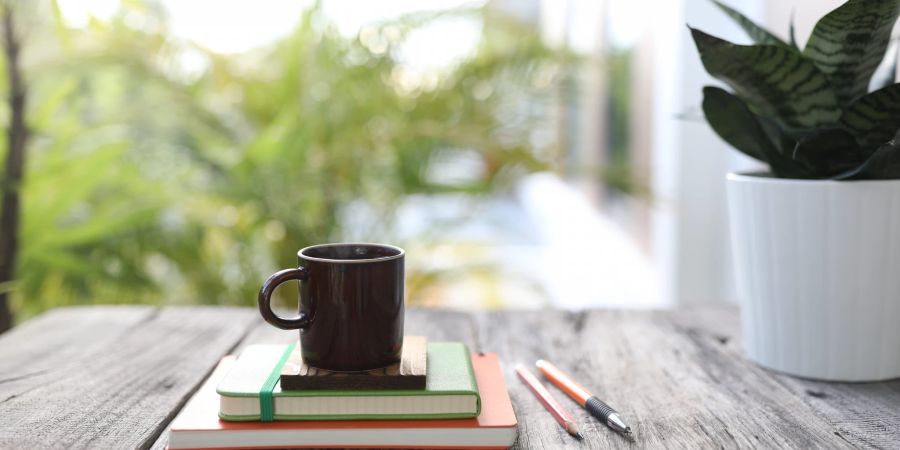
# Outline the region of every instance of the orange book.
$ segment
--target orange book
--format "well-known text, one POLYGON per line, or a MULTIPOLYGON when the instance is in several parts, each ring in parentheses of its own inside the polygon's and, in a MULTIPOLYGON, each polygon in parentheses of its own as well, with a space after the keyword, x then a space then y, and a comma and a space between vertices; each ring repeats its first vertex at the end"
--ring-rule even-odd
POLYGON ((307 421, 245 422, 228 422, 218 419, 219 398, 215 388, 234 362, 234 356, 225 357, 212 374, 171 424, 168 449, 306 448, 311 447, 364 448, 382 447, 405 448, 509 448, 515 442, 517 424, 496 353, 472 354, 472 362, 482 403, 481 413, 478 417, 470 419, 428 420, 307 421))

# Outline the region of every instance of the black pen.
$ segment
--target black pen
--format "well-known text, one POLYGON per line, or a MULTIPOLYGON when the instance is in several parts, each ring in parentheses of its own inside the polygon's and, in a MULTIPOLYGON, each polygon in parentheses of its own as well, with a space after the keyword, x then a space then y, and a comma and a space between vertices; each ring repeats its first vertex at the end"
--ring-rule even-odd
POLYGON ((587 410, 591 414, 599 419, 615 431, 624 433, 628 435, 632 434, 631 428, 626 424, 615 410, 581 386, 549 362, 542 360, 537 360, 536 365, 540 372, 553 383, 587 410))

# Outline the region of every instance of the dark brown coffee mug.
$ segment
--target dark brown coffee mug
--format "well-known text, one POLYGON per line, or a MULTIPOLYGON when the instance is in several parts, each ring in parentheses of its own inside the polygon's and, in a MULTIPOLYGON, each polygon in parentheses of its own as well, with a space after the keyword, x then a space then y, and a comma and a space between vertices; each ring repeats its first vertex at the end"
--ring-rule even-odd
POLYGON ((307 247, 298 252, 299 267, 279 271, 268 278, 260 289, 258 300, 260 313, 267 322, 281 329, 299 329, 302 355, 307 364, 334 371, 358 371, 383 367, 399 361, 402 347, 404 319, 404 249, 390 245, 349 243, 351 244, 326 244, 307 247), (271 296, 278 285, 289 280, 299 280, 299 315, 286 319, 277 315, 271 309, 271 296))

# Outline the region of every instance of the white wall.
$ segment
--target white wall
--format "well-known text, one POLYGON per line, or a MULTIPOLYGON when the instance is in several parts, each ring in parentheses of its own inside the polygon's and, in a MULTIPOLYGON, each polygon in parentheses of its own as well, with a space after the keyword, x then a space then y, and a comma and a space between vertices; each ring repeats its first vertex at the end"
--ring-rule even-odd
POLYGON ((764 0, 764 6, 765 12, 763 16, 767 27, 771 30, 777 31, 780 36, 787 38, 792 15, 795 29, 795 35, 799 44, 804 46, 817 20, 844 2, 843 0, 764 0))
MULTIPOLYGON (((689 110, 691 117, 703 118, 699 109, 702 85, 720 84, 705 74, 684 23, 721 37, 738 42, 749 42, 747 36, 707 0, 677 0, 654 3, 659 11, 654 16, 654 57, 656 64, 653 117, 653 186, 657 201, 652 229, 654 256, 662 277, 663 294, 669 302, 686 303, 717 301, 735 301, 723 176, 729 171, 759 167, 755 162, 742 156, 718 139, 703 121, 679 120, 674 117, 689 110)), ((792 15, 796 37, 801 45, 805 44, 817 20, 844 2, 839 0, 725 0, 732 6, 786 40, 792 15)))
MULTIPOLYGON (((710 84, 722 85, 705 74, 685 23, 723 38, 740 42, 750 42, 743 32, 707 0, 681 0, 655 4, 666 9, 654 15, 654 52, 657 65, 654 87, 653 132, 653 188, 656 202, 653 221, 652 246, 662 279, 662 292, 669 303, 689 303, 729 301, 734 300, 724 186, 724 175, 730 170, 743 170, 757 166, 753 162, 730 149, 715 135, 701 117, 702 86, 710 84)), ((763 7, 762 0, 731 1, 732 6, 754 19, 762 19, 763 7)))

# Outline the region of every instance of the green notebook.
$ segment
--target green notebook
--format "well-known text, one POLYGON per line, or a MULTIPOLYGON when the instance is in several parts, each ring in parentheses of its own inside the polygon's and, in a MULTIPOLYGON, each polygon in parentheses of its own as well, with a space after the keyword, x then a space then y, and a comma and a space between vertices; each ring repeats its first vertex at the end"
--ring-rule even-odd
POLYGON ((261 406, 274 408, 273 420, 347 420, 370 419, 439 419, 476 417, 480 411, 480 401, 469 352, 464 344, 456 342, 428 342, 426 388, 422 390, 304 390, 282 391, 279 384, 275 383, 272 392, 271 406, 260 403, 260 393, 265 390, 267 380, 271 383, 280 372, 280 363, 287 347, 283 345, 257 345, 246 347, 232 369, 217 387, 220 400, 219 417, 229 421, 261 421, 261 406))

